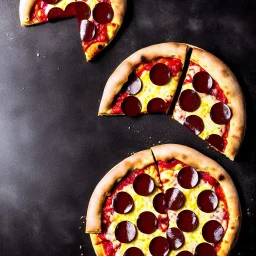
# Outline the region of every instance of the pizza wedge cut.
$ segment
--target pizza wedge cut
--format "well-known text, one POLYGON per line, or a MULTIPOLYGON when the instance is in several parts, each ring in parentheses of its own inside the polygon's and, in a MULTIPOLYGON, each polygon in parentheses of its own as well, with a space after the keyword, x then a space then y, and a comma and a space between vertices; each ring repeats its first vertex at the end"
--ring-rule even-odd
POLYGON ((239 200, 235 187, 230 177, 222 167, 212 160, 192 149, 181 145, 168 144, 154 147, 150 150, 139 152, 124 160, 107 173, 97 185, 90 200, 87 212, 86 225, 86 232, 90 234, 92 243, 97 256, 141 256, 146 255, 157 256, 161 255, 178 256, 203 256, 207 255, 214 256, 227 256, 235 244, 239 233, 241 221, 241 214, 239 200))
POLYGON ((182 86, 180 94, 173 113, 173 118, 188 128, 201 138, 205 140, 216 149, 224 154, 232 160, 236 156, 244 135, 246 118, 243 94, 236 78, 229 68, 219 59, 210 53, 198 48, 194 48, 192 52, 188 69, 185 79, 182 86))
POLYGON ((71 0, 20 0, 20 21, 22 26, 28 26, 57 20, 67 18, 76 17, 78 21, 78 26, 80 34, 83 50, 86 57, 87 61, 91 60, 94 56, 102 50, 112 41, 122 24, 126 8, 126 0, 71 0))
POLYGON ((144 48, 134 53, 120 64, 107 81, 103 94, 98 115, 121 115, 136 116, 140 114, 155 113, 168 113, 170 107, 178 85, 189 47, 185 44, 173 43, 162 43, 144 48))

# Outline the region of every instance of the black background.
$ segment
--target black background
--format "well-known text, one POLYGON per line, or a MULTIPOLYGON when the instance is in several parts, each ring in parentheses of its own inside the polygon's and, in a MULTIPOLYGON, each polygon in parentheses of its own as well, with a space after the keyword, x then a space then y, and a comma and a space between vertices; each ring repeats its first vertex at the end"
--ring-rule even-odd
POLYGON ((123 26, 111 45, 90 63, 85 62, 80 43, 76 19, 68 20, 26 28, 20 28, 18 13, 18 0, 1 0, 0 5, 0 251, 0 255, 12 256, 17 255, 53 256, 64 255, 94 255, 88 235, 81 235, 80 218, 85 213, 90 195, 102 176, 113 166, 132 153, 159 143, 180 143, 194 148, 219 162, 229 173, 237 186, 243 210, 243 222, 241 234, 237 244, 231 255, 255 255, 255 219, 254 213, 256 189, 256 166, 255 151, 256 124, 255 120, 256 96, 256 50, 256 6, 255 1, 195 0, 128 0, 128 7, 123 26), (245 140, 235 162, 232 162, 209 147, 202 141, 168 116, 143 116, 138 118, 118 117, 96 117, 99 103, 106 80, 121 61, 140 48, 150 45, 168 41, 186 42, 205 49, 213 53, 225 62, 235 73, 240 83, 246 99, 248 120, 245 140))

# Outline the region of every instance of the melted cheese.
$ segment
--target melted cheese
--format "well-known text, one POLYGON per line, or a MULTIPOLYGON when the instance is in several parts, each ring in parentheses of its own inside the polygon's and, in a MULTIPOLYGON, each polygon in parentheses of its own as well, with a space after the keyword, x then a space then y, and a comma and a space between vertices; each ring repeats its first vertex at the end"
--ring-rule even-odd
MULTIPOLYGON (((213 122, 210 116, 210 112, 211 108, 214 104, 219 102, 216 98, 215 96, 197 92, 201 99, 201 103, 200 107, 195 111, 193 112, 187 112, 181 109, 178 101, 177 103, 173 114, 173 118, 179 122, 179 123, 184 124, 185 118, 191 115, 196 115, 200 117, 203 121, 205 125, 203 130, 198 136, 202 138, 202 139, 206 139, 210 134, 216 134, 221 136, 224 134, 225 130, 225 125, 219 125, 213 122)), ((186 78, 191 77, 193 77, 196 73, 200 71, 200 67, 196 66, 190 66, 187 73, 186 78)), ((187 83, 182 86, 182 88, 181 92, 187 89, 192 89, 194 90, 192 83, 187 83)))
POLYGON ((164 181, 163 186, 165 192, 169 188, 173 187, 177 188, 182 191, 185 196, 186 200, 184 206, 180 209, 176 211, 168 210, 169 224, 169 228, 173 227, 177 227, 176 220, 178 213, 184 210, 188 209, 192 211, 197 215, 199 222, 197 227, 194 231, 190 232, 183 232, 185 239, 185 243, 180 249, 172 251, 169 255, 173 256, 177 255, 179 251, 187 250, 194 254, 196 246, 200 243, 205 242, 205 241, 202 235, 202 229, 205 223, 211 220, 216 220, 220 222, 225 230, 227 229, 227 220, 224 219, 225 210, 223 201, 219 201, 218 207, 215 211, 211 213, 207 213, 203 212, 198 208, 197 203, 197 198, 200 193, 205 190, 215 190, 211 185, 201 180, 195 188, 191 189, 185 189, 180 186, 177 181, 177 176, 180 169, 182 169, 182 165, 178 163, 173 170, 166 170, 161 173, 160 179, 164 181))
POLYGON ((146 113, 147 111, 147 105, 150 100, 157 97, 157 98, 161 98, 165 100, 165 101, 169 101, 172 100, 177 88, 178 82, 180 75, 180 73, 170 79, 169 83, 163 86, 158 86, 152 83, 150 79, 149 71, 145 70, 144 70, 140 78, 142 82, 142 89, 136 96, 140 101, 142 105, 142 113, 146 113))

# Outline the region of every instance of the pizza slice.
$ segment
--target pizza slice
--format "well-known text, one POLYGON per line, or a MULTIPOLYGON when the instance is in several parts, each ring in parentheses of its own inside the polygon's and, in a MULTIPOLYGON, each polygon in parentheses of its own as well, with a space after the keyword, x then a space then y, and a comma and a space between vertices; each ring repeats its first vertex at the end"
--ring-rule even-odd
POLYGON ((126 6, 126 0, 59 0, 20 0, 20 20, 22 26, 28 26, 51 21, 56 21, 54 20, 73 17, 77 17, 79 30, 82 43, 82 47, 87 60, 87 61, 91 60, 94 56, 102 50, 112 41, 122 24, 126 6))
POLYGON ((148 255, 157 256, 161 255, 180 256, 202 256, 206 255, 213 256, 227 256, 234 245, 240 231, 241 217, 239 199, 233 183, 229 176, 221 166, 193 149, 179 145, 170 144, 157 146, 151 149, 137 153, 121 162, 105 175, 94 190, 88 206, 86 224, 86 231, 90 236, 97 256, 139 256, 148 255))
POLYGON ((170 107, 180 79, 188 50, 188 46, 184 44, 172 43, 164 43, 144 48, 136 52, 121 63, 117 69, 113 73, 108 80, 104 90, 99 110, 99 115, 119 115, 136 116, 140 114, 153 113, 167 113, 170 107))
POLYGON ((223 62, 213 55, 201 49, 194 48, 192 52, 188 69, 185 79, 182 86, 180 94, 173 113, 173 118, 188 128, 200 137, 208 142, 212 146, 219 151, 223 153, 232 160, 233 160, 237 153, 244 135, 245 129, 245 106, 241 89, 234 75, 228 67, 223 62))

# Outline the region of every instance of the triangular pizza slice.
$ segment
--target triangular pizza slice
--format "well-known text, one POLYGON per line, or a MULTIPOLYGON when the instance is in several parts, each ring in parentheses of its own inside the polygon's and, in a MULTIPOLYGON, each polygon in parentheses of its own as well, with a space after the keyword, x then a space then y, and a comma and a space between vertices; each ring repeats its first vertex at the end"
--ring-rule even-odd
POLYGON ((101 1, 97 0, 20 0, 20 20, 22 26, 28 26, 61 19, 73 17, 77 17, 82 45, 87 61, 91 60, 93 57, 107 46, 115 36, 122 24, 126 6, 126 0, 105 0, 101 1))
POLYGON ((169 109, 177 88, 182 72, 189 46, 184 44, 174 43, 163 43, 161 44, 155 45, 139 50, 122 62, 119 66, 113 73, 109 79, 105 87, 99 110, 99 115, 122 115, 135 116, 140 114, 153 113, 168 113, 169 109))
POLYGON ((242 91, 234 75, 228 67, 219 59, 210 53, 198 48, 193 48, 187 73, 181 89, 181 93, 174 109, 173 118, 188 128, 219 151, 223 153, 228 157, 233 160, 239 149, 245 130, 245 106, 242 91))

